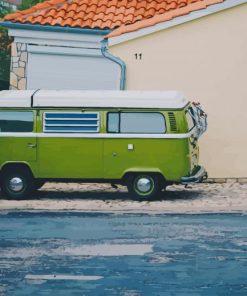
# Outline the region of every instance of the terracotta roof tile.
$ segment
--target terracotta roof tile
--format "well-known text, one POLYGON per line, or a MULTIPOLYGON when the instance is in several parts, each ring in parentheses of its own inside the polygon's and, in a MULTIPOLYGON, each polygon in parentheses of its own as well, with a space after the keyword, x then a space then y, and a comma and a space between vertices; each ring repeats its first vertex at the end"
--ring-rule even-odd
POLYGON ((59 17, 55 19, 54 18, 51 24, 54 25, 61 25, 63 22, 63 18, 61 17, 59 17))
POLYGON ((91 12, 87 14, 86 14, 83 20, 85 21, 92 20, 94 16, 94 14, 95 13, 91 12))
POLYGON ((29 9, 13 13, 6 16, 3 20, 15 23, 34 24, 57 26, 68 26, 80 28, 87 28, 110 29, 120 27, 110 34, 110 36, 116 36, 123 33, 133 31, 139 28, 144 27, 171 19, 177 16, 189 13, 195 10, 203 9, 212 4, 222 2, 225 0, 50 0, 38 4, 29 9))
POLYGON ((133 7, 126 8, 125 12, 125 16, 127 17, 131 15, 133 17, 135 12, 135 8, 132 6, 133 7))
POLYGON ((77 12, 84 11, 82 12, 86 12, 87 8, 88 7, 86 3, 81 4, 83 5, 78 5, 78 6, 77 12))
POLYGON ((106 15, 110 13, 116 14, 115 13, 117 9, 115 6, 109 6, 111 7, 106 7, 105 12, 106 15))
POLYGON ((110 20, 105 20, 105 27, 108 28, 112 28, 112 20, 108 19, 110 20))
POLYGON ((100 28, 103 22, 100 18, 99 20, 95 21, 92 26, 92 28, 100 28))
POLYGON ((74 20, 71 26, 72 27, 76 27, 81 26, 81 20, 79 19, 75 21, 74 20))
MULTIPOLYGON (((110 14, 106 17, 105 16, 104 21, 111 21, 109 22, 113 23, 113 19, 115 15, 112 13, 110 14)), ((111 24, 111 26, 112 26, 112 25, 111 24)))
POLYGON ((155 1, 147 3, 146 8, 148 10, 152 8, 156 10, 157 4, 159 4, 155 1))
MULTIPOLYGON (((107 1, 105 0, 98 0, 97 2, 97 6, 101 6, 107 4, 107 1)), ((90 7, 91 3, 90 2, 92 1, 88 0, 88 4, 90 7)), ((114 1, 117 2, 117 0, 114 1)), ((116 4, 113 5, 116 6, 116 4)))
MULTIPOLYGON (((72 10, 76 11, 78 6, 78 4, 74 3, 71 4, 69 9, 72 10)), ((93 7, 93 6, 92 5, 92 7, 93 7)))
POLYGON ((125 17, 126 24, 131 24, 133 21, 133 14, 127 14, 125 17))
POLYGON ((97 6, 98 5, 94 4, 90 6, 87 6, 86 12, 88 13, 93 12, 95 12, 97 10, 98 13, 102 11, 103 8, 103 12, 105 10, 104 6, 97 7, 97 6))
MULTIPOLYGON (((65 20, 61 22, 61 25, 64 26, 72 26, 73 22, 73 19, 71 18, 66 18, 65 20)), ((91 22, 91 18, 89 21, 91 22)))
POLYGON ((138 11, 143 8, 146 9, 146 4, 148 4, 143 1, 140 2, 139 0, 134 8, 137 10, 135 11, 138 11))
POLYGON ((50 9, 46 15, 47 17, 51 16, 54 20, 55 18, 54 17, 56 14, 57 13, 55 9, 50 9))
POLYGON ((144 15, 143 13, 144 18, 150 18, 154 16, 156 11, 155 10, 154 8, 150 8, 149 10, 145 11, 144 15))
MULTIPOLYGON (((66 11, 62 9, 63 10, 59 10, 57 14, 56 18, 60 18, 61 16, 61 18, 65 17, 66 13, 66 11)), ((80 14, 80 13, 79 12, 79 14, 80 14)))
POLYGON ((98 13, 100 14, 95 15, 92 17, 91 18, 93 21, 104 20, 104 16, 105 16, 103 12, 98 13))
POLYGON ((224 0, 203 0, 199 1, 193 0, 187 1, 185 2, 190 2, 186 5, 182 4, 183 1, 179 1, 180 6, 179 6, 175 9, 170 5, 174 5, 173 1, 169 3, 167 3, 166 10, 165 12, 161 14, 157 14, 151 18, 145 18, 141 21, 137 22, 133 22, 133 23, 128 25, 124 24, 106 36, 106 38, 109 38, 118 36, 125 33, 136 31, 140 29, 155 25, 156 24, 170 20, 177 17, 185 15, 198 10, 204 9, 211 5, 224 2, 224 0))
POLYGON ((41 23, 42 19, 43 20, 42 16, 38 16, 35 21, 38 23, 41 23))
POLYGON ((141 15, 142 17, 143 18, 146 11, 144 7, 140 7, 136 12, 136 13, 133 14, 136 15, 141 15))
POLYGON ((74 21, 76 21, 76 19, 74 19, 74 17, 76 13, 75 11, 71 10, 66 14, 65 18, 70 18, 74 21))

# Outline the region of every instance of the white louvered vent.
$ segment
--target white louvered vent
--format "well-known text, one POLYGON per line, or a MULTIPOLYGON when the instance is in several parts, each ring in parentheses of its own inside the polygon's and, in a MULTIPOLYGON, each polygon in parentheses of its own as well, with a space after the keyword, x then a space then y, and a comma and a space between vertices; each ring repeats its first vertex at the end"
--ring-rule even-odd
POLYGON ((99 132, 99 112, 86 112, 82 113, 78 112, 45 112, 43 120, 44 132, 67 133, 95 133, 99 132))

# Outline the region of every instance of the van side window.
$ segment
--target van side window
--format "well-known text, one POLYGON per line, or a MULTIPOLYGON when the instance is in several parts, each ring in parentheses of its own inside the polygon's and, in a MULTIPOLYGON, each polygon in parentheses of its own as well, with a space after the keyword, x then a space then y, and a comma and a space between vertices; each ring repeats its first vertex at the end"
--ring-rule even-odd
POLYGON ((25 112, 26 111, 16 111, 10 112, 12 111, 1 111, 0 114, 0 133, 3 132, 32 132, 33 130, 33 125, 34 119, 33 112, 29 111, 25 112))
POLYGON ((120 122, 120 118, 119 113, 110 112, 112 113, 108 113, 108 118, 107 131, 110 133, 119 133, 119 128, 120 128, 119 124, 120 122))
POLYGON ((154 134, 165 133, 166 129, 165 119, 162 113, 156 112, 119 112, 121 113, 113 112, 109 112, 107 119, 107 131, 110 133, 141 133, 154 134))
POLYGON ((69 132, 74 133, 95 133, 99 132, 99 112, 44 112, 43 119, 43 128, 44 132, 67 133, 69 132))

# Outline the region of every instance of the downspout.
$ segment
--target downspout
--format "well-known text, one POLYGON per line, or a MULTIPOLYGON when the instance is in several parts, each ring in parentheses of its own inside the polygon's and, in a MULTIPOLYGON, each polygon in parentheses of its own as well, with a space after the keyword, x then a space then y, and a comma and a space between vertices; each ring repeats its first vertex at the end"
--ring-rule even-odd
POLYGON ((113 55, 108 52, 108 43, 107 39, 103 39, 101 42, 101 52, 104 57, 118 64, 121 68, 120 86, 120 90, 124 90, 125 88, 125 84, 126 70, 126 66, 124 62, 119 58, 113 55))

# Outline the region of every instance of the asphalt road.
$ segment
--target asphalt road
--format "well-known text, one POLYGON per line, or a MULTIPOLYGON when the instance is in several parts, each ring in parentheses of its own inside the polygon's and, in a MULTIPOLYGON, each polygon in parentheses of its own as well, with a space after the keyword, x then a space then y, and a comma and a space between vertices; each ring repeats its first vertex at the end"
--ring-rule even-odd
POLYGON ((185 215, 164 215, 76 213, 1 212, 0 217, 0 295, 20 295, 24 296, 33 295, 74 295, 122 295, 126 296, 153 295, 247 295, 247 216, 238 214, 185 215))

